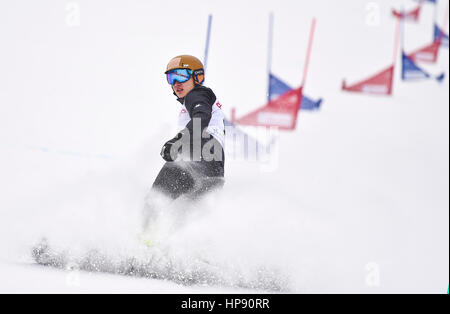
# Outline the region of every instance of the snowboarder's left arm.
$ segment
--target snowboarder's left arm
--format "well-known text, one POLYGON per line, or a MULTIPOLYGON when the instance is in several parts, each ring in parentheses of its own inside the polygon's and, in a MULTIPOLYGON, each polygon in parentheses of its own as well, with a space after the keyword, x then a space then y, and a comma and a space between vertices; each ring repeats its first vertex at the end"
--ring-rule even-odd
POLYGON ((173 162, 177 159, 179 151, 173 150, 172 148, 174 144, 185 136, 189 134, 190 142, 192 147, 194 135, 201 137, 203 132, 208 126, 210 122, 212 113, 212 107, 216 101, 216 97, 212 90, 206 87, 198 87, 190 92, 185 99, 184 104, 191 118, 191 120, 183 130, 172 139, 165 143, 161 151, 161 155, 163 159, 169 162, 173 162), (194 133, 194 121, 196 120, 200 122, 200 133, 198 134, 194 133))
POLYGON ((187 124, 186 128, 190 134, 192 138, 193 134, 194 121, 198 120, 200 123, 202 133, 205 128, 207 128, 210 122, 212 113, 212 108, 216 100, 216 97, 212 91, 212 90, 206 87, 198 87, 192 91, 186 96, 184 104, 192 120, 187 124))

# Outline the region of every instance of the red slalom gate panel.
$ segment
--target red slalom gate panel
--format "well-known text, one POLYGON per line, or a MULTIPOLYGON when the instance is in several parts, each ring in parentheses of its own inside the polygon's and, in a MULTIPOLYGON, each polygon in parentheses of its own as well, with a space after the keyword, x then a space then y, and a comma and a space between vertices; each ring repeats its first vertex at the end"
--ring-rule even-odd
POLYGON ((393 90, 394 65, 390 66, 390 67, 363 81, 350 86, 349 87, 344 79, 342 86, 342 90, 352 92, 357 92, 373 94, 382 95, 391 95, 393 90))
POLYGON ((409 54, 408 57, 415 62, 416 62, 436 63, 438 60, 439 52, 440 46, 441 48, 442 39, 438 39, 432 43, 416 51, 409 54))
POLYGON ((301 107, 303 96, 303 91, 305 84, 311 55, 316 23, 315 17, 312 22, 309 39, 305 63, 302 83, 300 87, 288 91, 277 98, 269 101, 266 105, 236 120, 236 110, 232 108, 232 122, 241 125, 263 127, 276 127, 282 130, 292 131, 296 129, 299 111, 301 107))
POLYGON ((395 37, 393 58, 393 62, 391 66, 360 82, 352 85, 348 85, 344 79, 341 87, 343 91, 379 95, 384 95, 389 96, 393 94, 394 71, 397 59, 398 49, 400 38, 400 33, 401 23, 402 19, 397 19, 395 37))
POLYGON ((418 7, 410 11, 406 12, 398 11, 394 9, 392 10, 392 14, 397 18, 402 18, 408 21, 417 22, 419 21, 419 19, 422 7, 422 5, 421 3, 418 7))
POLYGON ((291 90, 278 98, 269 102, 268 104, 238 119, 233 118, 232 122, 240 125, 253 126, 273 127, 277 127, 282 130, 294 130, 296 127, 298 113, 301 105, 302 93, 302 87, 291 90))

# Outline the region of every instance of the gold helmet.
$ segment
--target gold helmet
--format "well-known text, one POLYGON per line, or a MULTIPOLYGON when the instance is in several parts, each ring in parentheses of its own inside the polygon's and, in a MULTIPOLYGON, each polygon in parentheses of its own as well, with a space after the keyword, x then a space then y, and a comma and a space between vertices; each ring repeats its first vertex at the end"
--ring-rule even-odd
POLYGON ((201 61, 197 58, 193 56, 187 55, 182 55, 172 58, 167 66, 165 74, 173 70, 178 69, 188 69, 192 71, 192 75, 194 79, 194 84, 202 85, 205 79, 204 67, 201 61))

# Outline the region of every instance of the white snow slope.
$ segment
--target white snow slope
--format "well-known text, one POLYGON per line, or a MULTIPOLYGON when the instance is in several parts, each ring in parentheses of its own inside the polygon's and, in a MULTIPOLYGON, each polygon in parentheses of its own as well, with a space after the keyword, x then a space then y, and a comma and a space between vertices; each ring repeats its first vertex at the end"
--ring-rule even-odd
MULTIPOLYGON (((184 293, 261 292, 264 287, 238 285, 236 280, 216 285, 183 285, 169 281, 45 268, 33 263, 30 249, 42 236, 65 250, 97 249, 114 256, 144 253, 136 238, 145 196, 163 162, 159 156, 160 145, 174 135, 179 106, 162 75, 168 60, 177 54, 203 55, 207 16, 211 12, 214 17, 207 81, 222 102, 226 113, 235 106, 238 116, 264 104, 267 83, 266 60, 268 13, 275 12, 273 72, 294 86, 300 84, 311 18, 316 15, 318 24, 305 94, 326 99, 319 113, 301 112, 296 132, 280 134, 278 166, 267 173, 255 162, 227 160, 225 189, 199 203, 182 229, 170 237, 168 258, 182 262, 181 271, 189 269, 191 257, 208 259, 225 278, 239 272, 243 281, 250 281, 261 266, 286 279, 285 291, 300 293, 446 293, 449 273, 449 82, 402 83, 397 66, 394 97, 374 97, 340 92, 342 78, 354 83, 388 66, 392 62, 395 22, 390 15, 391 6, 411 8, 415 2, 399 0, 362 1, 358 0, 270 1, 97 1, 18 0, 0 2, 0 293, 85 293, 89 292, 184 293)), ((408 52, 431 42, 434 7, 425 5, 420 24, 407 24, 405 45, 408 52)), ((424 67, 431 72, 449 71, 448 50, 442 49, 438 64, 424 67)), ((448 1, 440 0, 438 20, 442 22, 448 1)))

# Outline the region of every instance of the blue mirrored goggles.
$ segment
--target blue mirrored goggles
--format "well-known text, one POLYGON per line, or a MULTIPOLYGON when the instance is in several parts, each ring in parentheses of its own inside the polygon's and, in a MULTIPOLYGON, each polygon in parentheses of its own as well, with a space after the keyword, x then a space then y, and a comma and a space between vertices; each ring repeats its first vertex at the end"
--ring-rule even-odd
POLYGON ((176 82, 183 83, 188 81, 192 76, 193 71, 189 69, 176 69, 170 71, 166 73, 167 76, 167 80, 170 85, 174 85, 175 83, 176 82))

